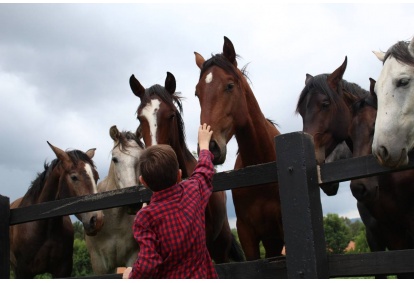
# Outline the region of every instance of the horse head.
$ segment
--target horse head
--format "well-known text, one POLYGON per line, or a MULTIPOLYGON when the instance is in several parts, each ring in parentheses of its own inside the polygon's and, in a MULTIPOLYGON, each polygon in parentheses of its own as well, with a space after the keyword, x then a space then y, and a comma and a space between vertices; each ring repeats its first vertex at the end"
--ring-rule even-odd
POLYGON ((401 41, 391 46, 385 54, 381 52, 374 52, 379 60, 383 62, 383 67, 375 85, 375 92, 378 98, 378 106, 377 119, 372 147, 372 152, 382 166, 397 167, 408 164, 408 153, 414 146, 414 38, 409 42, 401 41))
POLYGON ((195 95, 198 97, 201 107, 200 124, 206 123, 211 126, 213 133, 210 145, 210 150, 214 155, 213 164, 223 164, 226 158, 227 148, 227 144, 235 133, 237 127, 243 127, 248 121, 249 116, 247 113, 249 98, 246 98, 246 92, 251 92, 250 88, 244 75, 237 67, 236 54, 233 44, 227 37, 224 37, 223 53, 214 55, 213 57, 206 61, 199 53, 195 52, 195 57, 196 65, 201 69, 199 80, 196 86, 196 91, 195 95))
MULTIPOLYGON (((59 161, 55 168, 56 172, 59 176, 59 186, 57 194, 58 199, 95 194, 97 193, 97 183, 99 176, 92 160, 95 153, 95 149, 90 149, 85 153, 79 150, 74 150, 66 152, 48 142, 49 145, 59 161)), ((103 211, 94 211, 76 214, 76 217, 82 222, 86 234, 91 235, 95 235, 103 226, 103 211)))

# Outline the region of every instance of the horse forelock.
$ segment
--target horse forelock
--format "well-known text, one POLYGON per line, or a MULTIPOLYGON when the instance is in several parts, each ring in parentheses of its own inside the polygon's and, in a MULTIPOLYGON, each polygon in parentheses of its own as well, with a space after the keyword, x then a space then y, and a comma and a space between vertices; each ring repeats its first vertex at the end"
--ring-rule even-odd
MULTIPOLYGON (((230 61, 221 54, 212 55, 212 57, 204 62, 203 66, 200 72, 200 76, 199 78, 200 80, 203 75, 210 67, 215 66, 219 67, 220 68, 234 76, 239 83, 243 82, 243 76, 246 80, 246 84, 248 79, 249 80, 247 72, 247 68, 248 64, 244 66, 241 70, 237 69, 230 61)), ((240 57, 237 54, 236 58, 240 57)))
POLYGON ((117 147, 119 147, 122 153, 123 151, 125 154, 130 146, 129 140, 130 141, 132 140, 136 142, 138 146, 142 149, 144 148, 144 145, 142 141, 133 133, 129 131, 122 131, 117 141, 113 147, 114 150, 117 147))
POLYGON ((414 67, 414 58, 410 53, 408 47, 410 43, 409 41, 399 41, 388 49, 385 55, 383 63, 384 64, 386 60, 390 57, 394 57, 398 62, 406 64, 414 67))

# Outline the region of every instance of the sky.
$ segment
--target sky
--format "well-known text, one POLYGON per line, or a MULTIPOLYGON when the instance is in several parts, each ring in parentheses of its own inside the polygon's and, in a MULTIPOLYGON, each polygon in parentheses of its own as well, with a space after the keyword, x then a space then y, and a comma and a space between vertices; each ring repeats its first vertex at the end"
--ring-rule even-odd
MULTIPOLYGON (((189 150, 196 150, 200 107, 194 92, 199 76, 199 70, 195 63, 194 50, 207 59, 213 54, 221 53, 225 36, 231 40, 239 56, 238 65, 247 67, 252 89, 265 116, 276 122, 282 134, 302 130, 302 118, 295 113, 297 101, 305 82, 306 74, 332 73, 348 56, 348 63, 344 78, 369 91, 369 78, 378 78, 382 65, 371 51, 385 51, 397 41, 411 39, 414 35, 414 4, 268 4, 255 1, 194 4, 165 2, 167 3, 91 4, 0 4, 0 178, 2 182, 0 194, 9 197, 11 202, 25 194, 31 182, 43 168, 44 163, 56 158, 46 141, 64 150, 97 148, 94 159, 101 180, 107 175, 111 156, 112 140, 109 135, 109 128, 115 124, 119 130, 135 131, 139 124, 135 113, 140 101, 132 92, 129 85, 129 78, 133 73, 146 89, 155 84, 163 85, 168 71, 176 77, 177 89, 183 97, 183 114, 189 150)), ((324 214, 333 213, 350 218, 359 217, 355 200, 349 190, 349 182, 343 182, 336 196, 328 197, 321 191, 321 200, 324 214)), ((229 142, 227 160, 217 171, 233 170, 237 145, 234 138, 229 142)), ((235 217, 231 194, 228 193, 228 212, 233 227, 235 217)))

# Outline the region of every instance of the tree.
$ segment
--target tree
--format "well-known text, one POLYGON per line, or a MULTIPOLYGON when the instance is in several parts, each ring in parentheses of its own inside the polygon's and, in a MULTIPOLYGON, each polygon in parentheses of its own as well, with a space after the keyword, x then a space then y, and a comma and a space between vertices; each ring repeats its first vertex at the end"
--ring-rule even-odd
POLYGON ((82 277, 86 276, 94 274, 93 273, 89 253, 86 247, 86 244, 84 240, 76 238, 74 241, 73 254, 73 267, 71 276, 74 277, 82 277))
POLYGON ((325 237, 327 248, 327 253, 339 254, 343 254, 351 239, 351 231, 344 218, 340 218, 337 214, 328 214, 323 220, 325 233, 325 237))

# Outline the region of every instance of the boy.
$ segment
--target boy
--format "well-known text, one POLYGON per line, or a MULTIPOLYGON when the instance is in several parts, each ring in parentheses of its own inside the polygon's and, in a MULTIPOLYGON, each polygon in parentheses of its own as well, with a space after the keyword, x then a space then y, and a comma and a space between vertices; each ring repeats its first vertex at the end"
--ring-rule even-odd
POLYGON ((123 278, 218 278, 206 246, 205 219, 205 209, 213 189, 211 181, 214 173, 214 167, 212 163, 213 156, 209 150, 209 144, 212 134, 210 127, 205 124, 199 126, 198 139, 200 151, 198 163, 190 178, 181 183, 181 171, 178 167, 177 155, 169 145, 155 145, 148 148, 142 153, 139 166, 141 175, 139 179, 142 184, 153 191, 153 195, 150 204, 139 211, 136 215, 133 228, 134 236, 140 247, 137 259, 132 268, 128 267, 124 272, 123 278))

